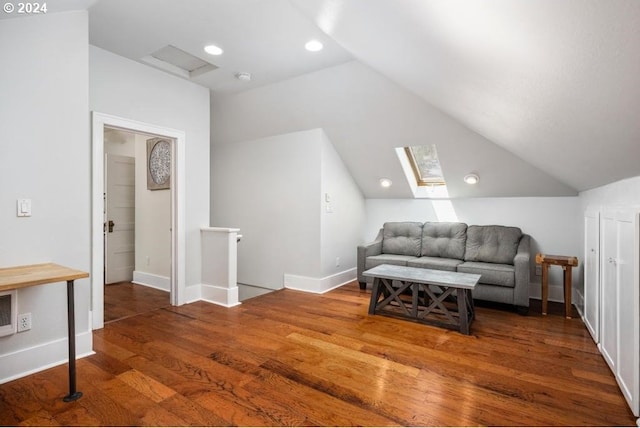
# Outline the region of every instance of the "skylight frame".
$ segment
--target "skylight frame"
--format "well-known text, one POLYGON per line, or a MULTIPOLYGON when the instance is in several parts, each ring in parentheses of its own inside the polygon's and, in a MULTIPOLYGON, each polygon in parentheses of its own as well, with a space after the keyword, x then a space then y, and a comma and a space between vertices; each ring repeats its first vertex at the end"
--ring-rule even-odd
MULTIPOLYGON (((423 187, 446 186, 446 182, 443 175, 436 177, 424 177, 420 170, 418 163, 412 149, 413 146, 407 146, 403 148, 412 170, 416 181, 417 186, 423 187)), ((435 145, 432 145, 436 155, 435 157, 439 164, 439 162, 435 145)))

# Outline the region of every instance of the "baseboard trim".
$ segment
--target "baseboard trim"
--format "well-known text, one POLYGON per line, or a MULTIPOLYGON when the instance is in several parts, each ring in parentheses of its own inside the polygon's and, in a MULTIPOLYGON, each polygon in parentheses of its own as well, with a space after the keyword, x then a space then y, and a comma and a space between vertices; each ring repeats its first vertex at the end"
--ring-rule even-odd
POLYGON ((199 284, 195 284, 197 285, 193 285, 185 287, 185 298, 184 300, 186 304, 193 303, 201 300, 201 285, 199 284))
POLYGON ((158 275, 143 272, 139 271, 133 271, 133 278, 132 283, 156 289, 163 291, 170 292, 170 278, 158 275))
MULTIPOLYGON (((68 363, 68 341, 66 337, 35 346, 6 354, 0 356, 0 384, 4 383, 60 365, 68 363)), ((91 330, 76 335, 76 358, 79 359, 94 354, 92 347, 93 334, 91 330)))
POLYGON ((356 268, 352 268, 323 278, 316 278, 290 274, 284 274, 284 287, 290 289, 318 294, 323 294, 350 282, 355 280, 357 276, 356 268))
POLYGON ((229 308, 236 306, 241 304, 238 297, 238 287, 230 287, 232 288, 221 287, 205 284, 200 284, 201 292, 200 300, 204 301, 229 308))

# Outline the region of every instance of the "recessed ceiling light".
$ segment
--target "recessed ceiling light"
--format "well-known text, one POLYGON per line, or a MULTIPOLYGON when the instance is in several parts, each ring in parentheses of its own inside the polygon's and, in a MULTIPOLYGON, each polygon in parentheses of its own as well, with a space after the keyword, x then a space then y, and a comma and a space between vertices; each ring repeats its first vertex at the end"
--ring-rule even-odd
POLYGON ((464 177, 464 182, 468 184, 477 184, 479 181, 479 177, 477 174, 471 173, 473 174, 469 174, 464 177))
POLYGON ((321 50, 323 49, 323 45, 320 41, 316 40, 309 40, 305 45, 305 49, 312 52, 316 52, 321 50))
POLYGON ((391 180, 387 178, 382 178, 378 181, 380 181, 380 185, 385 188, 389 188, 392 184, 392 180, 391 180))
POLYGON ((209 45, 204 48, 204 49, 206 52, 212 55, 221 55, 223 52, 223 50, 219 47, 215 45, 209 45))

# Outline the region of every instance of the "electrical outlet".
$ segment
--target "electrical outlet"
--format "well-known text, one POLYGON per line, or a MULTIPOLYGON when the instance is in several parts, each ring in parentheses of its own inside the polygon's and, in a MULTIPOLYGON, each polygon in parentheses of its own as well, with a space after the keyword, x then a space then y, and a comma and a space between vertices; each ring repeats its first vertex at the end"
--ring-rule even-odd
POLYGON ((340 258, 338 257, 336 257, 336 267, 339 267, 340 265, 340 258))
POLYGON ((26 314, 22 314, 18 315, 18 320, 17 331, 20 332, 26 331, 31 329, 32 327, 32 314, 30 313, 24 313, 26 314))
POLYGON ((541 276, 542 274, 542 266, 540 265, 536 265, 535 268, 535 275, 537 276, 541 276))

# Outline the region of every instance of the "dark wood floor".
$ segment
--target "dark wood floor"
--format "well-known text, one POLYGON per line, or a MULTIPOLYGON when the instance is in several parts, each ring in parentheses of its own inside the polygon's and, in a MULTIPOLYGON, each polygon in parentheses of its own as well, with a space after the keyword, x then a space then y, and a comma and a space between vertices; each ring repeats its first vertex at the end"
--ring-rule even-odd
POLYGON ((472 336, 386 317, 367 315, 369 292, 360 290, 355 282, 320 296, 286 289, 246 301, 242 305, 229 309, 201 302, 177 307, 167 307, 113 322, 93 335, 96 354, 78 361, 78 386, 85 396, 71 405, 62 402, 67 383, 66 366, 59 366, 0 386, 0 425, 130 425, 355 426, 467 426, 471 425, 514 426, 627 426, 636 424, 611 374, 580 319, 565 320, 562 315, 541 316, 533 310, 528 317, 488 307, 477 307, 477 318, 472 327, 472 336))
POLYGON ((167 292, 129 282, 122 282, 113 284, 105 285, 104 300, 104 322, 106 323, 144 313, 149 311, 166 307, 170 305, 170 294, 167 292))

